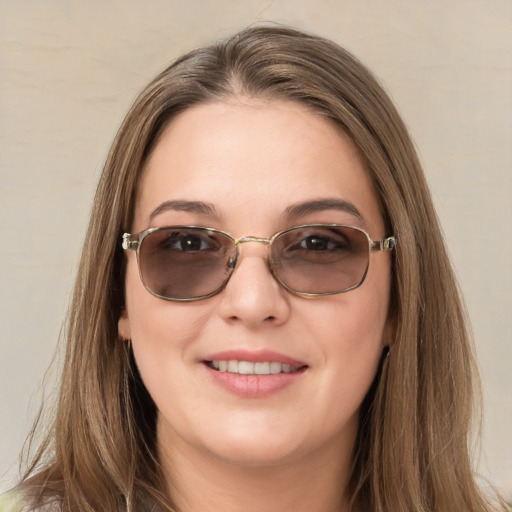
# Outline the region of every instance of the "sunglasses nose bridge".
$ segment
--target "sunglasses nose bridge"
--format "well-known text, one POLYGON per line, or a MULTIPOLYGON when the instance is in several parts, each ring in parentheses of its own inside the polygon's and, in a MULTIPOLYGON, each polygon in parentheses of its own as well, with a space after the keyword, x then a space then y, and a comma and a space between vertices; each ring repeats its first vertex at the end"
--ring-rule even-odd
POLYGON ((272 241, 271 239, 262 237, 246 236, 233 240, 234 247, 235 249, 231 258, 228 265, 230 268, 234 268, 238 260, 239 254, 239 246, 242 244, 251 242, 258 243, 265 245, 269 249, 271 245, 272 241))
POLYGON ((261 243, 267 246, 271 244, 271 240, 267 238, 248 236, 244 236, 234 241, 236 247, 237 246, 241 244, 250 242, 261 243))

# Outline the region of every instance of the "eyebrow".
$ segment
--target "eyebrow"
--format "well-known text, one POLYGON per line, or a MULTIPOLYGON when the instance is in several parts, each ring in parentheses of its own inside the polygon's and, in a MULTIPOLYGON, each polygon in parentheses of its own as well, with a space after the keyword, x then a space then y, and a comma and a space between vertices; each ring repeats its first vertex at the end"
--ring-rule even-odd
MULTIPOLYGON (((304 216, 329 210, 335 210, 349 213, 364 222, 364 218, 355 205, 348 201, 334 198, 325 198, 298 203, 290 206, 285 209, 282 216, 286 218, 294 218, 304 216)), ((174 200, 170 200, 162 203, 153 210, 149 217, 149 221, 161 213, 168 211, 172 211, 192 213, 209 216, 218 216, 217 210, 213 204, 200 201, 174 200)))
POLYGON ((167 211, 172 211, 192 213, 211 216, 217 216, 217 211, 213 204, 200 201, 174 200, 170 200, 162 203, 153 210, 149 216, 149 222, 156 216, 167 211))
POLYGON ((288 218, 305 216, 310 214, 317 213, 328 210, 335 210, 348 213, 356 217, 360 220, 364 222, 364 219, 362 215, 355 205, 347 201, 334 198, 321 199, 308 201, 289 206, 283 213, 283 216, 288 218))

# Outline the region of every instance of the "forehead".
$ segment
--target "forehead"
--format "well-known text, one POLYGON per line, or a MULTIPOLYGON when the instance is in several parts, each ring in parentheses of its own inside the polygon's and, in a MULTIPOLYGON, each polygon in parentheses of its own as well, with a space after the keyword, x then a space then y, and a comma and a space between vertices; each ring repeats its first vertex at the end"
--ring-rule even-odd
POLYGON ((198 105, 180 114, 169 123, 148 159, 139 188, 135 216, 135 229, 145 229, 152 220, 152 212, 163 203, 171 201, 197 201, 213 205, 219 222, 241 217, 264 220, 278 217, 293 204, 322 199, 336 199, 352 203, 361 213, 368 228, 379 229, 381 218, 376 197, 366 171, 352 143, 332 121, 295 102, 258 100, 239 98, 235 100, 198 105))

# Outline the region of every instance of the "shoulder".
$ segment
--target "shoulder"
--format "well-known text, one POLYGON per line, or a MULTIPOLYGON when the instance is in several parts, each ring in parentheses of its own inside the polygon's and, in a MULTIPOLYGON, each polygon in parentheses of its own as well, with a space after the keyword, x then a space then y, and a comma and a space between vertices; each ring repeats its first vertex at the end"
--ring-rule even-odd
POLYGON ((24 493, 15 489, 0 496, 0 512, 57 512, 61 509, 55 503, 35 508, 31 507, 24 493))
POLYGON ((25 512, 26 508, 27 508, 23 494, 21 492, 14 490, 0 496, 0 512, 25 512))

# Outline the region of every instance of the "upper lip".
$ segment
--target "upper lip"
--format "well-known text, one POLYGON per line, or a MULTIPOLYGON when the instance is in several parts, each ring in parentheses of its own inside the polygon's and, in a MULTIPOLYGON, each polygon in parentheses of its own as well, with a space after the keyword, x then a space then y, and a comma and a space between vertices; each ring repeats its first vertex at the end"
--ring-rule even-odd
POLYGON ((239 349, 231 349, 211 354, 205 357, 204 361, 227 361, 232 360, 254 362, 278 362, 284 364, 288 364, 295 367, 300 367, 307 366, 305 362, 293 358, 275 351, 266 349, 255 350, 239 349))

